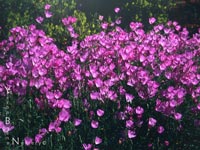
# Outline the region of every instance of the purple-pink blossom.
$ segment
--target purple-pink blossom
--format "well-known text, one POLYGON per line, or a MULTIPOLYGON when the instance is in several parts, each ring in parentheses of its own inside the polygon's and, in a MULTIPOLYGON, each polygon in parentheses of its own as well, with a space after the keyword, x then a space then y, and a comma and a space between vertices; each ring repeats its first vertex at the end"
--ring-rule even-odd
POLYGON ((36 21, 40 24, 43 22, 44 18, 40 16, 36 18, 36 21))
POLYGON ((104 114, 104 110, 100 109, 98 109, 97 112, 96 112, 99 117, 102 117, 104 114))
POLYGON ((157 121, 157 120, 151 117, 150 116, 148 123, 148 124, 150 127, 154 127, 156 125, 157 121))
POLYGON ((80 119, 75 118, 74 121, 74 126, 79 126, 82 122, 82 120, 80 119))
POLYGON ((25 141, 25 145, 29 146, 30 145, 33 143, 33 139, 30 137, 25 137, 24 140, 25 141))
POLYGON ((117 7, 114 9, 115 13, 119 13, 120 9, 121 8, 117 7))
POLYGON ((61 121, 68 122, 71 116, 69 110, 64 108, 60 111, 59 116, 59 120, 61 121))
POLYGON ((136 135, 135 131, 129 130, 128 131, 128 138, 130 138, 131 139, 136 137, 136 135))
POLYGON ((95 139, 95 144, 98 145, 102 143, 102 139, 100 137, 96 136, 95 139))
POLYGON ((44 8, 46 9, 44 10, 48 10, 52 7, 51 6, 50 4, 46 4, 44 8))
POLYGON ((152 18, 149 18, 149 23, 152 24, 156 22, 156 19, 154 17, 150 17, 152 18))
POLYGON ((94 120, 92 120, 91 123, 91 127, 95 129, 99 127, 99 122, 94 120))

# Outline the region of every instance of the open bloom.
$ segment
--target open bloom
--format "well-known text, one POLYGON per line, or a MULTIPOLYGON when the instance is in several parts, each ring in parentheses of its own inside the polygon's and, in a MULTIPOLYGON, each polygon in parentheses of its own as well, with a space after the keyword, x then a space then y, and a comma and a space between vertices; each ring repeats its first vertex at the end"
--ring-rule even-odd
POLYGON ((115 13, 118 13, 120 10, 121 9, 117 7, 114 9, 115 13))
POLYGON ((101 117, 104 115, 104 110, 100 109, 97 110, 97 114, 100 118, 101 117))
POLYGON ((144 109, 142 107, 138 106, 136 109, 136 114, 140 115, 144 113, 144 109))
POLYGON ((95 144, 97 145, 101 143, 102 143, 102 139, 100 137, 96 137, 95 140, 95 144))
POLYGON ((91 150, 92 148, 92 144, 88 144, 84 143, 83 146, 84 150, 91 150))
POLYGON ((44 18, 40 16, 36 18, 36 21, 40 24, 43 22, 44 18))
POLYGON ((45 17, 47 18, 51 18, 53 14, 51 14, 53 13, 49 11, 45 11, 45 17))
POLYGON ((71 117, 70 113, 68 109, 64 109, 64 108, 60 111, 59 116, 59 120, 62 121, 66 122, 69 121, 70 117, 71 117))
POLYGON ((33 143, 33 139, 29 137, 25 137, 24 139, 25 143, 25 145, 29 146, 30 145, 33 143))
POLYGON ((156 22, 156 19, 154 17, 150 17, 152 18, 149 18, 149 23, 152 24, 156 22))
POLYGON ((48 10, 52 7, 51 6, 50 4, 46 4, 44 8, 46 9, 44 10, 48 10))
POLYGON ((129 130, 128 131, 128 138, 131 138, 129 139, 134 138, 136 137, 136 135, 135 131, 129 130))
POLYGON ((99 122, 94 120, 92 120, 91 125, 91 127, 95 129, 98 128, 99 124, 99 122))
POLYGON ((182 114, 178 113, 176 113, 175 112, 174 117, 176 120, 180 120, 182 118, 182 114))
POLYGON ((163 133, 165 129, 164 128, 163 126, 159 126, 157 129, 157 131, 159 134, 163 133))
POLYGON ((75 126, 79 126, 81 124, 82 120, 80 119, 74 119, 74 124, 75 126))
POLYGON ((154 127, 156 125, 157 121, 157 120, 153 118, 149 118, 149 123, 148 121, 149 126, 154 127))

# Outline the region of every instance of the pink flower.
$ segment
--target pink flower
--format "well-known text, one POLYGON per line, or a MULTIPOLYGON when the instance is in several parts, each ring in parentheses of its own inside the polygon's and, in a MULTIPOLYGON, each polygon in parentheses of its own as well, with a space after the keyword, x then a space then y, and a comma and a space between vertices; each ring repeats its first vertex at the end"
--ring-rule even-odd
POLYGON ((51 132, 55 130, 57 134, 58 133, 61 131, 61 128, 59 127, 61 123, 61 121, 60 120, 56 120, 56 121, 50 123, 48 129, 49 132, 51 132))
POLYGON ((149 126, 154 127, 156 125, 157 121, 157 120, 153 118, 149 118, 149 123, 148 121, 149 126))
POLYGON ((14 128, 15 127, 9 124, 4 124, 0 126, 3 126, 1 128, 4 133, 7 133, 13 130, 14 128))
POLYGON ((163 126, 159 126, 157 129, 157 131, 159 134, 163 133, 165 129, 164 128, 163 126))
POLYGON ((46 9, 44 10, 48 10, 52 7, 51 6, 50 4, 46 4, 44 8, 46 9))
POLYGON ((100 109, 97 110, 97 114, 100 118, 101 117, 104 115, 104 110, 100 109))
POLYGON ((94 100, 99 98, 99 93, 97 92, 94 92, 90 93, 90 97, 93 101, 94 100))
POLYGON ((129 130, 128 131, 128 138, 135 138, 136 136, 136 135, 135 131, 129 130))
POLYGON ((42 136, 41 134, 37 134, 35 137, 35 143, 40 143, 41 142, 43 137, 42 136))
POLYGON ((84 143, 83 146, 84 150, 91 150, 92 148, 92 144, 88 144, 84 143))
POLYGON ((95 84, 97 88, 99 88, 103 85, 103 81, 99 78, 95 79, 95 84))
POLYGON ((126 123, 126 128, 132 128, 134 124, 135 123, 131 120, 127 120, 126 123))
POLYGON ((101 24, 102 29, 107 29, 108 27, 108 23, 106 22, 102 23, 101 24))
POLYGON ((62 18, 62 23, 66 26, 67 26, 76 22, 77 20, 77 18, 70 16, 66 18, 62 18))
POLYGON ((45 17, 47 18, 51 18, 53 14, 51 14, 53 13, 49 11, 45 11, 45 17))
POLYGON ((117 7, 114 9, 115 13, 119 13, 120 9, 120 8, 117 7))
POLYGON ((36 18, 36 21, 40 24, 43 22, 44 18, 40 16, 36 18))
POLYGON ((136 114, 140 115, 144 113, 144 109, 142 107, 138 106, 136 109, 136 114))
POLYGON ((100 15, 99 18, 100 21, 102 21, 104 17, 105 16, 100 15))
POLYGON ((25 145, 29 146, 30 145, 33 143, 33 139, 29 137, 25 137, 24 139, 25 143, 25 145))
POLYGON ((69 121, 69 120, 71 116, 69 110, 63 108, 60 112, 59 115, 59 120, 62 121, 66 122, 69 121))
POLYGON ((82 120, 80 119, 74 119, 74 124, 75 126, 79 126, 81 124, 82 120))
POLYGON ((150 17, 152 18, 149 18, 149 23, 152 24, 156 22, 156 19, 154 17, 150 17))
POLYGON ((200 103, 197 104, 197 109, 200 110, 200 103))
POLYGON ((125 95, 126 101, 131 103, 134 98, 134 96, 130 94, 126 93, 125 95))
POLYGON ((102 139, 101 138, 96 136, 95 139, 95 144, 97 145, 101 143, 102 143, 102 139))
POLYGON ((99 124, 99 122, 94 120, 92 120, 91 125, 91 127, 95 129, 98 128, 99 124))
POLYGON ((182 118, 182 114, 178 113, 176 113, 175 112, 174 117, 176 120, 180 120, 182 118))

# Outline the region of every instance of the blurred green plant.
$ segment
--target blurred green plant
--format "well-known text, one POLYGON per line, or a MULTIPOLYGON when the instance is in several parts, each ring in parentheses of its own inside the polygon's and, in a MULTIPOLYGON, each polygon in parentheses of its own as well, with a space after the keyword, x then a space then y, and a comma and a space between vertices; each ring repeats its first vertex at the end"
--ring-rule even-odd
POLYGON ((6 1, 0 0, 0 14, 5 17, 0 21, 0 25, 2 29, 0 33, 0 40, 8 36, 9 32, 9 28, 10 29, 17 26, 27 26, 31 24, 35 24, 37 23, 37 26, 46 32, 46 34, 53 38, 55 40, 56 44, 62 48, 70 41, 70 37, 61 22, 62 18, 66 17, 71 15, 76 17, 78 20, 74 27, 78 34, 80 35, 79 38, 82 39, 87 35, 92 34, 97 32, 100 27, 97 21, 97 16, 92 16, 93 19, 88 20, 84 12, 78 10, 77 4, 75 0, 18 0, 20 1, 10 0, 6 1), (47 3, 51 5, 50 11, 54 14, 51 18, 46 18, 45 17, 44 12, 44 7, 47 3), (44 17, 45 18, 41 25, 39 24, 34 20, 39 16, 44 17))
POLYGON ((157 19, 157 23, 166 23, 169 19, 169 14, 170 10, 176 6, 176 4, 174 0, 162 1, 164 0, 138 0, 132 1, 126 0, 123 4, 120 2, 121 4, 118 5, 123 6, 122 13, 122 18, 126 21, 121 21, 123 22, 123 26, 125 27, 129 24, 126 22, 130 22, 130 20, 133 20, 138 21, 143 23, 146 30, 149 30, 148 18, 153 17, 154 17, 157 19))

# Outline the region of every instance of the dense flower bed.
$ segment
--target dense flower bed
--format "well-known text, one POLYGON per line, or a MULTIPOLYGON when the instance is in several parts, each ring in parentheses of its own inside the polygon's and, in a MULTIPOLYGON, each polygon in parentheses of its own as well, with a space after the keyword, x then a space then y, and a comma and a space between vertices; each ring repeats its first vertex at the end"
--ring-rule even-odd
MULTIPOLYGON (((199 100, 200 92, 200 88, 199 84, 200 78, 199 69, 200 41, 200 30, 190 38, 187 29, 181 27, 177 22, 169 21, 166 25, 160 24, 152 26, 152 31, 144 32, 142 23, 138 22, 131 22, 129 31, 127 31, 119 27, 120 21, 120 17, 114 23, 109 23, 103 20, 103 16, 100 16, 102 30, 100 33, 91 35, 80 41, 77 40, 78 35, 73 28, 76 18, 70 16, 67 18, 63 18, 62 22, 71 35, 72 39, 71 45, 67 45, 65 50, 59 49, 55 44, 52 38, 46 36, 42 30, 37 29, 35 25, 31 25, 27 28, 21 27, 16 27, 10 30, 10 34, 9 38, 0 42, 0 96, 7 97, 14 95, 19 105, 23 105, 22 99, 28 95, 32 97, 39 110, 49 108, 56 111, 57 115, 50 121, 48 126, 40 129, 38 133, 33 137, 28 135, 24 138, 26 146, 35 143, 40 143, 44 137, 52 132, 58 133, 62 131, 62 125, 71 122, 78 131, 80 125, 97 131, 91 141, 83 141, 82 145, 85 150, 94 149, 104 142, 104 128, 106 123, 105 116, 108 116, 113 122, 109 128, 120 128, 121 133, 114 133, 119 139, 120 142, 134 139, 154 133, 158 136, 170 132, 170 128, 166 124, 166 118, 172 118, 171 124, 176 124, 177 130, 182 130, 186 111, 190 113, 195 124, 199 121, 198 115, 200 111, 200 104, 199 100), (141 128, 143 133, 140 136, 141 128), (187 110, 184 109, 187 104, 187 110)), ((10 124, 6 124, 1 121, 0 127, 4 133, 18 129, 10 124)), ((148 23, 153 24, 157 21, 154 18, 150 18, 148 23)), ((170 144, 167 138, 163 142, 166 147, 170 144)), ((116 7, 115 12, 119 13, 120 9, 116 7)), ((148 146, 152 147, 151 141, 148 146)))

